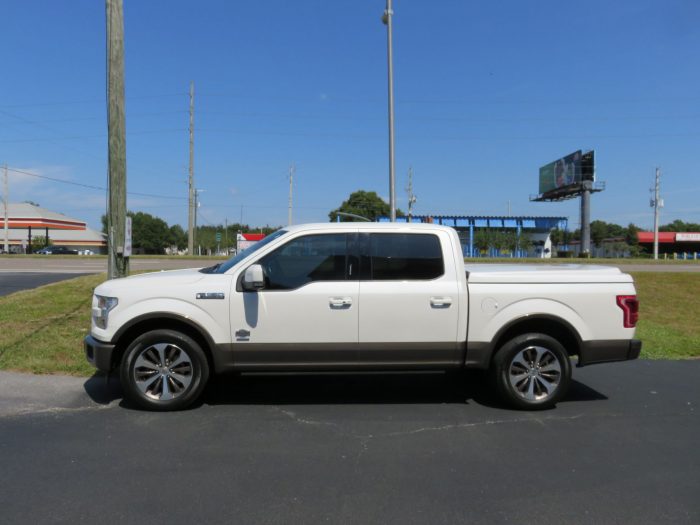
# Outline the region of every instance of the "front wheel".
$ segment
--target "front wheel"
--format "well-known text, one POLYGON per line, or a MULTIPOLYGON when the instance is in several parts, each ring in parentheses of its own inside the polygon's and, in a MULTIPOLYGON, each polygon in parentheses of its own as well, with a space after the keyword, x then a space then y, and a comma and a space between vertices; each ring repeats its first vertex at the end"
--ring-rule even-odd
POLYGON ((193 403, 200 395, 208 380, 209 370, 207 359, 199 344, 185 334, 172 330, 153 330, 138 337, 128 346, 121 364, 120 377, 126 399, 143 408, 158 411, 167 411, 183 409, 193 403))
POLYGON ((551 408, 562 398, 569 386, 571 379, 571 365, 567 352, 557 340, 544 334, 531 333, 518 336, 505 343, 497 352, 494 358, 492 370, 498 392, 507 403, 517 408, 533 410, 551 408))

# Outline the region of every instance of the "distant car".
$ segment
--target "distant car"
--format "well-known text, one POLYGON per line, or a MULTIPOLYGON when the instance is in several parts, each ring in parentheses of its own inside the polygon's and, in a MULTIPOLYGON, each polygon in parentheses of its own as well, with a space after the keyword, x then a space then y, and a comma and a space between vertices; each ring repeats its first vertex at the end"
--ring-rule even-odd
POLYGON ((45 255, 77 255, 79 251, 69 249, 65 247, 59 246, 48 246, 34 253, 45 255))
POLYGON ((81 250, 78 250, 78 255, 95 255, 95 252, 89 249, 85 249, 81 250))

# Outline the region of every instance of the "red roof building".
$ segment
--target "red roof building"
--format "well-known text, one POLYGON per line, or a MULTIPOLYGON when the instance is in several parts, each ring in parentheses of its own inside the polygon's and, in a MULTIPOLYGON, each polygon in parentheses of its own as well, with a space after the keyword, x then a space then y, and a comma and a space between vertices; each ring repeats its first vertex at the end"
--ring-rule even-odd
MULTIPOLYGON (((693 253, 700 252, 700 232, 658 232, 659 253, 693 253)), ((641 231, 637 234, 639 244, 645 248, 650 254, 653 250, 654 233, 641 231)))

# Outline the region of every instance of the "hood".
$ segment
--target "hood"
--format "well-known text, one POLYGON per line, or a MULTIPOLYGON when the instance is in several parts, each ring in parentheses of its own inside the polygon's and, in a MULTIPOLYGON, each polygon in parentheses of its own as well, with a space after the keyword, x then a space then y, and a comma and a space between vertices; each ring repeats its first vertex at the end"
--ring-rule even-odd
POLYGON ((99 295, 110 296, 119 296, 121 291, 126 290, 133 290, 134 288, 179 286, 193 284, 203 279, 206 275, 199 272, 199 268, 194 268, 190 269, 184 269, 145 273, 134 275, 124 278, 108 280, 100 285, 95 289, 95 293, 99 295))

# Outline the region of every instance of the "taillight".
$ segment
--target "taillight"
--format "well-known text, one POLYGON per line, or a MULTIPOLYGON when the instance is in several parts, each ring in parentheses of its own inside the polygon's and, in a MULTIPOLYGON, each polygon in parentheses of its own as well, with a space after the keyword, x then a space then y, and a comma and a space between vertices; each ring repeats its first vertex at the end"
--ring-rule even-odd
POLYGON ((636 295, 617 295, 617 304, 623 311, 623 324, 625 328, 635 328, 639 315, 639 302, 636 295))

